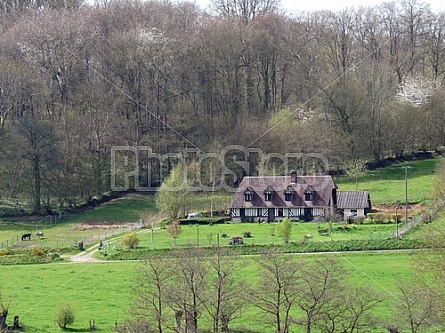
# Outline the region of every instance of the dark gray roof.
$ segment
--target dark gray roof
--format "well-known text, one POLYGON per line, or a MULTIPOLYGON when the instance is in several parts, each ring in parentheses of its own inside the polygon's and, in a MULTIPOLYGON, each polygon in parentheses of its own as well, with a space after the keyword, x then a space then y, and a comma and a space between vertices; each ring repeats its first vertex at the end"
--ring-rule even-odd
POLYGON ((329 206, 332 195, 332 190, 336 188, 331 176, 298 176, 296 183, 291 183, 291 176, 271 176, 265 177, 257 176, 255 177, 244 177, 231 202, 230 208, 281 207, 324 207, 329 206), (253 191, 252 201, 248 202, 245 201, 244 193, 247 188, 253 191), (264 193, 267 188, 273 190, 272 201, 265 201, 264 193), (313 192, 313 200, 310 202, 306 202, 304 193, 308 188, 313 192), (292 196, 292 200, 288 202, 285 201, 285 193, 286 189, 292 189, 294 192, 292 196))
POLYGON ((337 191, 337 208, 342 209, 352 209, 367 208, 371 208, 371 202, 369 194, 367 191, 337 191))

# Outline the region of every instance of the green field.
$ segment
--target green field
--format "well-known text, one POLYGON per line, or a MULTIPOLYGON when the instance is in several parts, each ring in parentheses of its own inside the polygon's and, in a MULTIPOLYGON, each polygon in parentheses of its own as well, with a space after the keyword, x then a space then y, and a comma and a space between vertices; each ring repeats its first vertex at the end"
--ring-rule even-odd
MULTIPOLYGON (((412 167, 408 171, 408 198, 409 202, 420 203, 428 203, 432 198, 432 188, 435 177, 434 171, 441 158, 430 159, 403 163, 402 163, 383 168, 372 170, 367 170, 364 175, 358 178, 358 190, 365 190, 370 192, 371 199, 373 204, 394 204, 398 202, 405 203, 405 170, 401 167, 406 166, 412 167)), ((334 178, 340 190, 355 190, 356 186, 355 177, 339 176, 334 178)))
MULTIPOLYGON (((193 245, 203 246, 216 245, 217 241, 217 236, 219 235, 221 245, 227 245, 229 238, 236 235, 241 236, 246 232, 251 232, 252 238, 243 237, 245 245, 260 245, 271 244, 280 245, 284 244, 283 240, 278 236, 276 229, 278 223, 230 223, 228 224, 202 225, 189 224, 191 225, 183 224, 181 228, 182 232, 180 236, 176 240, 176 247, 184 247, 193 245), (227 237, 221 237, 225 233, 227 237)), ((325 242, 345 240, 384 239, 391 238, 396 229, 395 224, 381 225, 359 225, 347 226, 343 223, 332 223, 332 234, 321 236, 318 232, 319 228, 323 229, 330 230, 330 223, 301 223, 293 222, 291 242, 298 242, 302 241, 304 237, 310 234, 312 237, 306 240, 309 242, 325 242)), ((174 240, 168 233, 166 229, 156 229, 153 233, 153 238, 150 230, 140 233, 140 241, 139 248, 155 248, 157 249, 174 247, 174 240)))
MULTIPOLYGON (((117 263, 71 264, 56 264, 21 266, 3 266, 0 271, 0 284, 3 294, 3 299, 10 303, 10 316, 19 315, 27 332, 61 332, 55 322, 56 310, 58 305, 68 300, 74 304, 76 319, 70 331, 84 332, 88 331, 88 320, 95 319, 96 327, 102 332, 112 332, 115 320, 120 322, 127 317, 127 313, 130 307, 129 289, 138 269, 143 264, 139 262, 121 262, 117 263)), ((409 253, 403 253, 370 253, 366 255, 349 253, 339 255, 340 260, 350 273, 349 278, 357 283, 369 285, 385 294, 385 306, 389 305, 394 296, 398 280, 410 278, 410 258, 409 253)), ((256 266, 250 257, 238 258, 241 262, 237 275, 242 279, 250 281, 259 274, 256 266)), ((255 317, 249 319, 248 315, 256 312, 252 309, 246 311, 244 315, 234 321, 232 328, 248 327, 255 332, 264 332, 260 323, 255 317)), ((299 255, 300 258, 310 260, 312 255, 299 255)), ((385 312, 385 307, 379 311, 385 312)), ((203 322, 209 321, 204 317, 203 322)))

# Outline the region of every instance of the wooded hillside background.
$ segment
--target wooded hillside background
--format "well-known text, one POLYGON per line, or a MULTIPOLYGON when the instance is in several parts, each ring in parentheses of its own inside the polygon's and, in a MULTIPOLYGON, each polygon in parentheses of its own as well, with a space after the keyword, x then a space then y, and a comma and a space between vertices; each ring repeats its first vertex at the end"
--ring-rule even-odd
POLYGON ((418 0, 408 0, 338 12, 325 11, 292 15, 283 11, 276 0, 213 0, 213 10, 202 11, 191 2, 149 1, 98 1, 94 3, 83 3, 78 0, 0 0, 0 196, 34 199, 34 211, 73 204, 93 197, 110 189, 110 151, 113 146, 149 146, 158 154, 179 152, 185 148, 198 148, 206 152, 217 152, 231 144, 260 148, 267 153, 321 153, 336 168, 405 155, 422 150, 443 151, 445 144, 444 88, 445 54, 445 13, 433 13, 427 5, 418 0))

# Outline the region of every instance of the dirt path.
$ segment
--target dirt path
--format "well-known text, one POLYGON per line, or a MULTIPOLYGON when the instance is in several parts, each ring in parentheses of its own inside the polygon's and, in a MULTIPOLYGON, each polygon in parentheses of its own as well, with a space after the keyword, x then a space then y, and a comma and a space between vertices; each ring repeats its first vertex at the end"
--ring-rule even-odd
MULTIPOLYGON (((98 259, 93 256, 99 251, 99 243, 88 248, 84 251, 75 255, 68 257, 71 263, 91 263, 108 262, 110 261, 98 259)), ((122 238, 122 236, 117 236, 111 239, 107 239, 104 243, 107 246, 109 246, 122 238)), ((141 229, 136 231, 137 234, 142 234, 150 232, 150 230, 146 229, 141 229)))
POLYGON ((96 262, 103 262, 105 261, 95 258, 94 259, 94 255, 99 249, 99 245, 95 245, 78 254, 74 255, 70 257, 70 261, 76 263, 96 262))

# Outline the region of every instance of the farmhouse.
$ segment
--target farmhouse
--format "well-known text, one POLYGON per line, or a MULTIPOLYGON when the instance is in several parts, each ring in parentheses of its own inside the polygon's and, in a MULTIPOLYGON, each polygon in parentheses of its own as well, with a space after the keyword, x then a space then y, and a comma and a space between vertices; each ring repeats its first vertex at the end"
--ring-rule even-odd
POLYGON ((330 175, 302 176, 293 170, 289 176, 262 176, 244 177, 233 198, 229 207, 233 222, 244 222, 281 221, 285 216, 294 221, 317 221, 324 220, 335 213, 339 213, 346 218, 352 214, 364 216, 371 207, 369 196, 368 192, 356 191, 343 192, 337 191, 337 187, 330 175), (339 197, 342 205, 338 205, 339 197))

